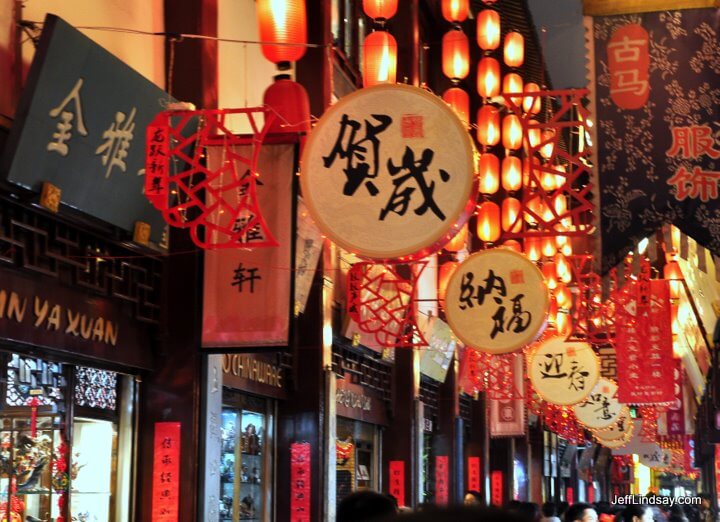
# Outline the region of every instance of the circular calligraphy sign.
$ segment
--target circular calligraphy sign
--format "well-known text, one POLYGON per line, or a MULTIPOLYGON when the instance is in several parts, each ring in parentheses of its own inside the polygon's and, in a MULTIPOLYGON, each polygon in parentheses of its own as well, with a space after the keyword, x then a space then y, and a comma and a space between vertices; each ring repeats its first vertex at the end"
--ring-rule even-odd
POLYGON ((589 344, 584 342, 566 342, 562 337, 553 337, 539 345, 529 357, 528 367, 530 379, 535 390, 547 402, 563 406, 572 405, 582 401, 588 396, 600 377, 600 364, 598 358, 589 344))
POLYGON ((598 430, 592 430, 594 435, 599 440, 603 441, 623 439, 622 438, 628 439, 631 437, 634 430, 634 423, 627 406, 624 406, 619 416, 617 421, 612 424, 609 428, 598 430))
POLYGON ((614 440, 610 440, 602 439, 596 436, 595 439, 599 444, 610 449, 616 449, 621 448, 626 445, 627 445, 631 438, 631 435, 627 435, 614 440))
POLYGON ((672 460, 672 451, 666 448, 662 448, 654 444, 651 448, 640 452, 639 457, 639 462, 644 465, 654 469, 665 469, 671 466, 672 460))
POLYGON ((610 427, 613 423, 617 421, 622 411, 623 405, 617 400, 617 392, 618 388, 616 383, 606 378, 600 378, 586 400, 574 406, 574 411, 579 422, 589 429, 602 429, 610 427))
POLYGON ((314 220, 323 233, 343 248, 361 256, 377 260, 388 260, 393 258, 418 259, 439 248, 455 235, 474 210, 477 180, 474 175, 474 147, 465 127, 445 102, 425 90, 405 85, 380 85, 359 90, 343 98, 326 112, 312 131, 303 152, 301 183, 303 197, 314 220))
POLYGON ((508 249, 500 248, 478 252, 470 256, 458 266, 451 277, 446 291, 445 308, 446 317, 453 331, 462 342, 479 350, 495 354, 509 353, 523 347, 537 338, 545 327, 549 300, 548 292, 541 272, 527 257, 508 249))

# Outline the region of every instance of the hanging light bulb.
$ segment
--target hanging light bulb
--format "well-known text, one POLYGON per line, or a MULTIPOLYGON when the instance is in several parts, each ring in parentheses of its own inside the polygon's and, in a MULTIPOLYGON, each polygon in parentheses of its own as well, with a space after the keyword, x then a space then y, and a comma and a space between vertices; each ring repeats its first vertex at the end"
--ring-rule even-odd
POLYGON ((499 95, 500 91, 500 65, 498 61, 491 57, 485 57, 480 60, 478 67, 477 80, 477 91, 480 96, 484 98, 491 98, 499 95))
POLYGON ((477 215, 477 235, 484 243, 494 243, 499 239, 501 234, 500 217, 500 210, 497 204, 491 201, 485 201, 479 207, 477 215))
POLYGON ((478 46, 485 51, 495 50, 499 47, 501 34, 500 23, 500 16, 498 12, 492 9, 486 9, 479 12, 477 18, 477 24, 476 29, 478 46))
POLYGON ((452 252, 457 252, 464 249, 466 247, 468 231, 468 226, 466 223, 449 242, 443 247, 445 251, 452 252))
POLYGON ((398 6, 398 0, 363 0, 363 9, 367 16, 379 22, 385 21, 391 18, 396 14, 398 6))
POLYGON ((479 109, 477 119, 477 140, 483 145, 490 147, 497 145, 500 140, 500 114, 497 108, 491 105, 484 105, 479 109))
MULTIPOLYGON (((531 114, 538 114, 541 109, 541 98, 538 96, 525 96, 523 100, 523 109, 526 113, 531 114)), ((524 93, 536 93, 540 91, 540 88, 537 83, 529 82, 524 87, 524 93)))
POLYGON ((532 261, 535 262, 539 261, 542 256, 541 239, 537 237, 527 237, 524 242, 524 248, 526 256, 532 261))
POLYGON ((516 150, 521 147, 523 138, 522 127, 519 116, 512 114, 508 114, 503 119, 502 136, 503 146, 507 149, 512 150, 516 150))
POLYGON ((542 272, 548 289, 553 290, 557 287, 558 284, 556 270, 556 264, 551 261, 544 263, 542 267, 542 272))
POLYGON ((451 87, 444 92, 443 99, 455 112, 461 121, 468 127, 470 122, 469 113, 469 108, 470 102, 468 93, 459 87, 451 87))
POLYGON ((454 23, 463 22, 467 18, 469 10, 469 0, 442 0, 441 8, 444 19, 449 22, 454 23))
POLYGON ((266 59, 276 64, 280 70, 286 70, 290 68, 290 63, 298 60, 304 56, 306 50, 307 36, 306 9, 305 0, 257 0, 257 16, 260 40, 264 42, 261 46, 262 52, 266 59))
POLYGON ((503 198, 501 211, 502 217, 501 221, 502 223, 502 229, 507 232, 517 233, 521 231, 522 227, 522 219, 520 218, 521 208, 521 204, 518 199, 511 197, 503 198))
POLYGON ((458 82, 466 77, 469 72, 469 42, 467 37, 463 32, 460 27, 456 27, 445 34, 442 40, 442 66, 443 74, 455 82, 458 82))
POLYGON ((502 161, 502 185, 505 190, 511 192, 519 190, 522 186, 522 161, 519 157, 507 155, 502 161))
POLYGON ((480 155, 478 162, 479 186, 479 192, 483 194, 490 195, 494 194, 499 190, 500 176, 500 163, 498 157, 491 153, 484 153, 480 155))
POLYGON ((395 83, 396 79, 397 55, 397 44, 395 39, 391 34, 386 31, 379 30, 369 34, 365 39, 363 47, 364 57, 363 80, 366 87, 378 84, 389 83, 395 83))
POLYGON ((512 31, 505 34, 504 45, 504 60, 506 65, 513 68, 520 67, 524 61, 524 37, 518 32, 512 31))

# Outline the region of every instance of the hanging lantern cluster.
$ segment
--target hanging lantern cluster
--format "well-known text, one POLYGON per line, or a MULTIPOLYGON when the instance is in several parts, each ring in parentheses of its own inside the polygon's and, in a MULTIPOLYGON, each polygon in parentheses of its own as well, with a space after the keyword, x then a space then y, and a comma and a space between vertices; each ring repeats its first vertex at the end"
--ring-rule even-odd
POLYGON ((442 40, 442 66, 443 74, 451 80, 453 86, 446 90, 443 96, 444 101, 454 110, 463 123, 469 127, 470 122, 469 115, 469 97, 466 91, 458 85, 469 75, 469 41, 463 30, 461 23, 468 18, 469 8, 469 0, 442 0, 441 8, 444 19, 453 25, 444 36, 442 40))
POLYGON ((396 82, 397 60, 397 43, 395 39, 385 28, 386 22, 396 14, 398 6, 398 0, 363 0, 363 9, 366 15, 374 20, 374 30, 366 36, 363 45, 363 85, 367 87, 375 85, 396 82))

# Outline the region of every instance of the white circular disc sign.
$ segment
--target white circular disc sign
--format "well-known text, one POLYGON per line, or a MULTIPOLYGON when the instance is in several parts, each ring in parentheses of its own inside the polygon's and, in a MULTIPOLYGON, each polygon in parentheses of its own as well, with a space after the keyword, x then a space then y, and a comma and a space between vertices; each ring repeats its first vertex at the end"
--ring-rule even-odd
POLYGON ((537 338, 545 327, 549 301, 549 297, 542 273, 527 257, 508 249, 500 248, 478 252, 470 256, 458 266, 451 277, 447 287, 445 302, 446 317, 453 331, 462 342, 477 349, 494 354, 508 353, 523 347, 537 338))
POLYGON ((438 249, 454 236, 473 212, 477 181, 474 175, 474 147, 465 127, 444 101, 422 89, 405 85, 380 85, 359 90, 341 99, 326 112, 312 131, 304 149, 301 166, 302 195, 315 222, 324 234, 343 248, 362 257, 378 260, 421 258, 438 249))
POLYGON ((618 388, 616 383, 606 378, 600 378, 586 400, 578 404, 573 407, 574 411, 579 422, 589 429, 601 429, 608 428, 619 419, 623 409, 623 405, 617 400, 617 392, 618 388))
POLYGON ((535 390, 545 401, 562 406, 572 405, 582 401, 588 396, 600 377, 600 364, 598 358, 590 345, 584 342, 566 342, 562 337, 554 337, 542 343, 530 356, 528 366, 530 379, 535 390))
POLYGON ((593 430, 593 433, 596 438, 601 441, 612 441, 620 439, 628 439, 631 437, 634 430, 634 423, 628 407, 624 406, 618 420, 615 422, 608 428, 600 430, 593 430))

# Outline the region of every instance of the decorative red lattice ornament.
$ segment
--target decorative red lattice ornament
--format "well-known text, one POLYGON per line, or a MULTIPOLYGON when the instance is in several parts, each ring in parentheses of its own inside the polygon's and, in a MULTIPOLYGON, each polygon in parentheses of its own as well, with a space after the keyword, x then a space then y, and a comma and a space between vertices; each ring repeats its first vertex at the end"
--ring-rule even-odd
POLYGON ((247 108, 192 111, 166 111, 157 115, 146 131, 145 196, 162 214, 169 226, 189 229, 193 241, 199 246, 206 249, 277 246, 277 242, 268 228, 262 215, 257 196, 258 160, 264 138, 275 118, 275 114, 265 108, 247 108), (253 133, 250 137, 233 134, 228 128, 231 117, 236 122, 241 119, 248 123, 253 133), (219 156, 212 158, 206 157, 206 151, 211 146, 219 156), (264 116, 264 125, 260 128, 259 119, 264 116))
POLYGON ((466 346, 467 378, 474 392, 485 392, 488 399, 497 400, 512 400, 525 398, 525 391, 519 388, 518 382, 522 383, 523 376, 516 375, 517 368, 522 368, 522 364, 518 364, 518 357, 523 358, 523 353, 514 353, 499 355, 494 355, 471 348, 466 346))
POLYGON ((640 434, 639 434, 643 442, 656 442, 658 435, 657 431, 658 427, 658 418, 659 414, 657 408, 653 406, 639 406, 639 412, 642 419, 642 424, 640 434))
POLYGON ((571 406, 561 406, 548 403, 545 403, 544 412, 544 421, 546 428, 573 444, 580 444, 585 442, 585 431, 578 423, 571 406))
POLYGON ((377 343, 385 348, 402 347, 427 346, 426 341, 416 322, 415 290, 420 274, 428 263, 420 262, 410 265, 377 264, 368 262, 360 262, 353 265, 348 273, 347 311, 350 316, 357 324, 359 329, 366 333, 373 334, 377 343), (400 273, 403 267, 407 272, 407 276, 400 273))

